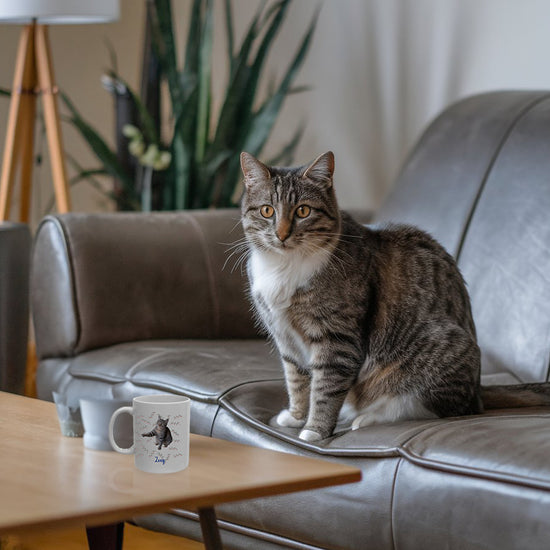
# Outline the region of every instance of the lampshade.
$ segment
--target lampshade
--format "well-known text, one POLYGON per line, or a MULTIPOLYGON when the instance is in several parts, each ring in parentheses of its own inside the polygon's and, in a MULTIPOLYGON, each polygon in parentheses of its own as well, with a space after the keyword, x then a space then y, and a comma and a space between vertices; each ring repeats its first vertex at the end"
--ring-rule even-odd
POLYGON ((119 0, 0 0, 0 23, 7 23, 26 24, 35 20, 40 24, 50 25, 55 24, 69 24, 102 23, 113 21, 119 19, 119 0))

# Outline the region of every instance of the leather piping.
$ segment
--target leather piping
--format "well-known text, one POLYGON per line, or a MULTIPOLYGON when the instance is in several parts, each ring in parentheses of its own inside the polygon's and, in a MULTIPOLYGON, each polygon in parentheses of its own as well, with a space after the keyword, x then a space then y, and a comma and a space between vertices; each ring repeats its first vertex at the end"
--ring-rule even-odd
POLYGON ((394 504, 394 500, 398 477, 400 468, 403 462, 403 459, 399 459, 397 463, 395 468, 391 487, 390 506, 390 511, 389 518, 390 524, 389 529, 391 541, 391 547, 395 549, 395 525, 394 510, 395 512, 394 504))
POLYGON ((550 483, 540 479, 530 478, 516 474, 497 473, 487 469, 459 466, 431 459, 427 460, 411 452, 407 449, 401 448, 399 451, 402 456, 415 465, 423 467, 427 469, 482 479, 488 481, 502 482, 514 485, 518 485, 541 490, 550 490, 550 483))
MULTIPOLYGON (((485 469, 462 466, 423 457, 410 449, 410 445, 418 436, 422 436, 432 429, 437 430, 440 424, 434 425, 433 421, 411 429, 411 435, 407 440, 405 432, 403 436, 404 442, 396 446, 383 448, 337 448, 323 447, 297 439, 297 435, 287 434, 245 415, 228 401, 222 398, 219 405, 242 421, 260 431, 294 446, 321 456, 339 456, 385 458, 399 456, 423 468, 464 475, 540 489, 550 490, 550 482, 536 478, 531 478, 516 474, 508 474, 485 469)), ((548 419, 546 415, 536 415, 507 415, 505 419, 531 417, 548 419)), ((472 421, 484 421, 484 417, 475 417, 472 421)), ((462 422, 468 422, 468 419, 461 419, 462 422)), ((492 421, 499 417, 490 417, 492 421)))
POLYGON ((458 245, 455 257, 457 264, 459 262, 463 247, 478 205, 494 166, 500 156, 502 150, 517 125, 525 115, 540 103, 550 98, 550 94, 541 92, 540 96, 528 102, 519 112, 510 123, 508 127, 496 148, 488 165, 472 204, 470 211, 467 217, 463 228, 461 237, 458 245))
MULTIPOLYGON (((515 473, 498 472, 493 470, 477 467, 458 465, 426 457, 416 453, 410 448, 410 443, 414 442, 415 436, 398 448, 398 451, 401 456, 410 462, 423 468, 472 477, 498 482, 502 482, 514 485, 518 485, 541 490, 550 490, 550 481, 540 478, 530 477, 515 473)), ((491 421, 503 418, 539 418, 548 420, 548 415, 532 414, 534 415, 511 415, 504 417, 491 417, 491 421)), ((482 417, 476 417, 475 422, 486 421, 482 417)), ((420 435, 425 435, 427 430, 420 435)))
MULTIPOLYGON (((44 218, 37 229, 37 235, 42 226, 52 223, 54 227, 58 230, 67 259, 67 263, 70 275, 70 281, 72 305, 72 309, 74 313, 75 331, 75 340, 72 344, 68 342, 67 356, 74 356, 80 342, 82 329, 81 326, 80 311, 78 305, 78 299, 75 281, 74 262, 73 260, 74 256, 69 246, 69 241, 66 229, 60 218, 56 216, 51 215, 44 218)), ((41 357, 42 360, 49 357, 41 357)))
MULTIPOLYGON (((319 455, 332 456, 374 457, 394 457, 399 456, 398 447, 370 448, 327 448, 303 441, 297 438, 298 431, 287 427, 288 433, 283 432, 284 428, 279 431, 259 421, 244 414, 229 401, 223 397, 219 400, 220 406, 246 424, 268 435, 276 438, 292 445, 319 455)), ((422 428, 414 428, 414 435, 422 428)), ((325 443, 329 440, 322 440, 325 443)))

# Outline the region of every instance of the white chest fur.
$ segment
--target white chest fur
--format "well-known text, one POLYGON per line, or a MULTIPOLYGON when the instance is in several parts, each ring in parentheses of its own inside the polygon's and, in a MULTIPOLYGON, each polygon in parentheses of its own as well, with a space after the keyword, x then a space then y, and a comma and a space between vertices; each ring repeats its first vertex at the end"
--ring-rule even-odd
POLYGON ((252 281, 252 296, 260 296, 265 304, 272 310, 290 307, 292 297, 298 289, 307 286, 310 280, 323 266, 327 258, 327 254, 322 252, 308 256, 290 251, 284 254, 273 253, 255 250, 252 254, 250 260, 250 273, 252 281))

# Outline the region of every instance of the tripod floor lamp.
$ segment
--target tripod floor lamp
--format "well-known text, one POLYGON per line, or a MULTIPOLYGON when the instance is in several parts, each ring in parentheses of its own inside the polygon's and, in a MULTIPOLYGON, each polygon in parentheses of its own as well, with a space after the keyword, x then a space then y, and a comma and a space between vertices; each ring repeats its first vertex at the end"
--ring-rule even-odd
POLYGON ((92 1, 72 0, 0 0, 0 25, 6 23, 24 24, 21 34, 17 53, 0 178, 0 222, 10 217, 10 207, 18 169, 20 173, 20 203, 19 220, 25 222, 29 220, 31 199, 35 110, 37 98, 41 96, 57 208, 59 212, 68 212, 71 208, 69 190, 67 181, 57 101, 57 88, 54 77, 51 50, 48 37, 48 24, 75 24, 109 22, 119 18, 119 0, 96 0, 92 1))

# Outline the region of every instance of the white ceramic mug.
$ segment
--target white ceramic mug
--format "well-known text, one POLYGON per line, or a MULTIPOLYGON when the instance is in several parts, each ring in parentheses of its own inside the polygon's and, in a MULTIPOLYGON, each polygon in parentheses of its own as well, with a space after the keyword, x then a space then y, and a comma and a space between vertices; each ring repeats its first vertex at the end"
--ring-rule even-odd
POLYGON ((189 398, 180 396, 168 395, 148 395, 134 398, 131 407, 121 407, 113 413, 109 426, 109 439, 114 450, 126 454, 133 454, 136 467, 144 471, 152 473, 172 473, 185 469, 189 462, 190 402, 189 398), (133 415, 133 422, 134 444, 128 448, 120 448, 112 436, 117 416, 124 413, 133 415))
MULTIPOLYGON (((91 398, 82 398, 80 401, 80 409, 84 431, 83 443, 85 447, 96 450, 108 451, 112 451, 113 449, 110 443, 108 428, 112 414, 121 407, 130 405, 130 400, 91 398)), ((126 416, 118 420, 114 430, 114 437, 121 445, 131 445, 133 441, 133 432, 132 419, 126 416)))

